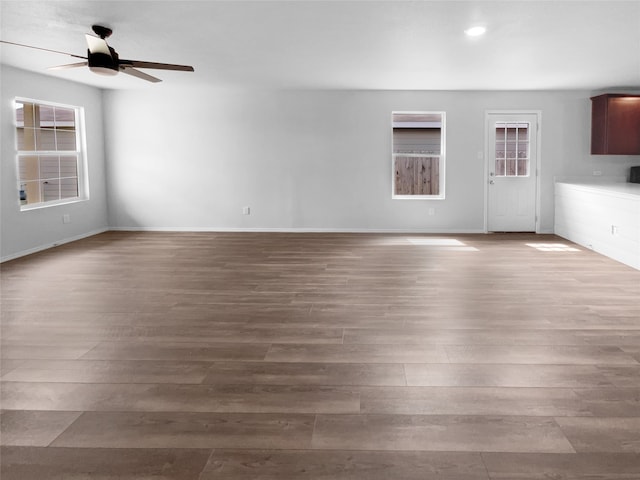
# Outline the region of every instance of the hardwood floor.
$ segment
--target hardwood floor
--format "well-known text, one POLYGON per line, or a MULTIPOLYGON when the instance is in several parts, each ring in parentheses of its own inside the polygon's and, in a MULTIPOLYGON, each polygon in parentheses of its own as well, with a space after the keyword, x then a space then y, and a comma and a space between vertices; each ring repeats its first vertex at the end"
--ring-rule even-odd
POLYGON ((80 479, 393 479, 490 480, 499 479, 640 479, 640 272, 553 236, 520 234, 460 235, 225 233, 142 233, 110 232, 2 264, 1 480, 80 479))

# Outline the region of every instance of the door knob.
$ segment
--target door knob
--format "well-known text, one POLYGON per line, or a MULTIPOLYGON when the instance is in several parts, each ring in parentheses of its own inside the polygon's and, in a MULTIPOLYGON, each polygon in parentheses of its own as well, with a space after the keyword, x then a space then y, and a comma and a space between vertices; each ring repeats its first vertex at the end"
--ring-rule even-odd
POLYGON ((495 183, 494 180, 490 180, 489 183, 489 184, 493 185, 495 183))

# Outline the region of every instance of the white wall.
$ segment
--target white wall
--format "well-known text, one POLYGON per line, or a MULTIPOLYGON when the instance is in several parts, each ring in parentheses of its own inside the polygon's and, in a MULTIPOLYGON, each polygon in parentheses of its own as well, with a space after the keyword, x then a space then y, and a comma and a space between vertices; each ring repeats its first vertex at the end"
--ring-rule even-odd
POLYGON ((237 229, 392 230, 436 232, 476 232, 484 230, 484 160, 478 160, 478 152, 484 150, 484 118, 486 109, 542 110, 541 189, 541 232, 553 232, 554 176, 589 175, 597 168, 605 175, 624 175, 629 165, 640 162, 638 157, 590 157, 590 92, 460 92, 334 91, 245 91, 198 87, 185 92, 163 84, 139 91, 113 91, 105 92, 110 226, 123 229, 237 229), (391 146, 390 115, 392 110, 444 110, 447 115, 446 200, 391 200, 391 146), (242 216, 242 206, 252 207, 250 216, 242 216), (435 208, 435 215, 428 216, 428 208, 435 208))
POLYGON ((94 88, 16 69, 2 64, 0 83, 1 178, 0 189, 1 208, 0 257, 5 260, 98 232, 107 229, 107 211, 103 132, 102 91, 94 88), (13 101, 17 96, 84 107, 85 111, 90 200, 76 203, 26 211, 20 211, 17 183, 18 176, 17 171, 13 101), (71 222, 64 225, 61 217, 69 213, 71 222))

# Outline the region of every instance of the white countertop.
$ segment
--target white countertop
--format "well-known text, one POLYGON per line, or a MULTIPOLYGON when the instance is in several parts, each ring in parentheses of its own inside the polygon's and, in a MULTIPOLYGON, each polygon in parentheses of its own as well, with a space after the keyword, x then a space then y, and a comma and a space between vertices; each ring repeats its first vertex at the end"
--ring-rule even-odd
POLYGON ((581 179, 579 180, 559 180, 555 183, 569 185, 573 187, 598 193, 628 197, 640 201, 640 184, 616 181, 592 181, 581 179))

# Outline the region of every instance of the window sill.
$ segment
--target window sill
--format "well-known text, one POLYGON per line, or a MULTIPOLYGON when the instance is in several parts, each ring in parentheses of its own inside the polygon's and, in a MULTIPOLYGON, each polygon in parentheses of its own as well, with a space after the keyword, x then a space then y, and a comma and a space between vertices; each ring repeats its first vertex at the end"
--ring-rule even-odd
POLYGON ((42 209, 52 207, 77 203, 83 202, 88 200, 88 198, 75 197, 77 198, 45 202, 29 205, 20 205, 20 212, 42 209))
POLYGON ((444 200, 446 196, 442 195, 392 195, 392 200, 444 200))

